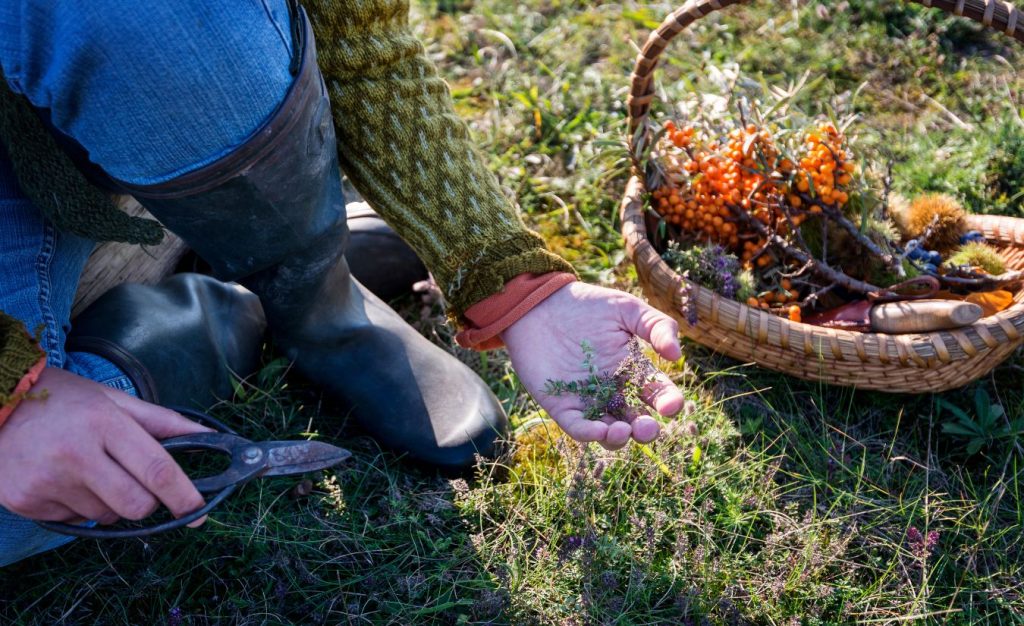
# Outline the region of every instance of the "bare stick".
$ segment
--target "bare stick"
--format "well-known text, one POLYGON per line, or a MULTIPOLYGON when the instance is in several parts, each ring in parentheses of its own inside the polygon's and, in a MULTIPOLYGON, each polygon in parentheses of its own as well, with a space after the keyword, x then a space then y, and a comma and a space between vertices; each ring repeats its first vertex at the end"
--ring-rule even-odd
POLYGON ((932 274, 942 285, 953 287, 967 288, 976 291, 989 291, 1002 288, 1015 286, 1024 281, 1024 271, 1016 270, 993 276, 959 276, 932 274))
POLYGON ((902 265, 897 257, 884 251, 873 241, 861 232, 859 228, 851 222, 834 206, 823 202, 819 199, 803 193, 799 193, 802 200, 814 206, 821 208, 828 218, 840 226, 870 252, 877 257, 899 276, 904 276, 902 265))
MULTIPOLYGON (((784 254, 807 266, 809 271, 826 280, 828 284, 843 287, 851 291, 864 294, 884 292, 878 287, 866 282, 855 279, 839 271, 816 259, 808 252, 792 245, 776 233, 772 232, 762 223, 750 215, 740 207, 727 202, 727 205, 734 215, 757 232, 768 242, 784 254)), ((802 239, 798 229, 794 234, 798 239, 802 239)))
POLYGON ((819 299, 833 290, 836 286, 834 283, 820 288, 805 298, 803 302, 804 306, 812 306, 816 305, 819 299))

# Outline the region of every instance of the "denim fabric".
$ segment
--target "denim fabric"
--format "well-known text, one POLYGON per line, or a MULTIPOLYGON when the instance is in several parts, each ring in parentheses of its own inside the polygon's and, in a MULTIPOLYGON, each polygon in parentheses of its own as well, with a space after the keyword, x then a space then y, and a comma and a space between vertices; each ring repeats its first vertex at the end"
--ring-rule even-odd
MULTIPOLYGON (((89 151, 90 159, 115 178, 138 185, 162 182, 213 162, 243 143, 280 104, 293 81, 289 71, 292 49, 286 0, 139 2, 127 0, 14 0, 0 3, 0 66, 10 86, 44 111, 53 126, 89 151)), ((0 152, 0 310, 22 320, 30 330, 41 329, 41 340, 50 364, 135 395, 131 381, 115 366, 98 355, 64 352, 73 295, 93 242, 59 232, 46 222, 17 189, 6 156, 0 152)), ((0 509, 0 567, 69 542, 71 538, 44 531, 30 521, 0 509)))
POLYGON ((6 0, 0 3, 0 66, 9 85, 47 113, 54 127, 80 144, 110 176, 132 184, 156 184, 211 163, 242 143, 270 114, 283 99, 293 79, 288 71, 292 53, 287 0, 262 0, 142 2, 135 0, 6 0))
MULTIPOLYGON (((60 232, 46 221, 18 189, 5 152, 0 146, 0 310, 22 321, 30 331, 39 331, 40 341, 47 354, 48 366, 63 368, 82 376, 135 395, 131 380, 115 365, 96 355, 78 352, 67 353, 64 348, 74 293, 84 265, 94 246, 93 242, 60 232)), ((67 543, 71 538, 42 530, 32 522, 0 508, 0 566, 67 543)))

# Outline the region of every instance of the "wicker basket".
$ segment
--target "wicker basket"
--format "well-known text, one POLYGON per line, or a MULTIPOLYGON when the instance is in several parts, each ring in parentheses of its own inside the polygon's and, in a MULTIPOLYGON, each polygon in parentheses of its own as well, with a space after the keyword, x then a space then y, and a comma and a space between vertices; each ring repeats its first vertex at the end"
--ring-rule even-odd
MULTIPOLYGON (((647 142, 646 121, 654 95, 653 72, 668 43, 694 21, 728 5, 737 4, 744 0, 690 0, 651 33, 636 60, 628 103, 630 148, 634 161, 634 175, 628 182, 620 210, 623 237, 628 254, 635 264, 640 282, 652 304, 678 318, 683 335, 734 358, 806 379, 872 390, 915 393, 937 392, 962 386, 988 373, 1018 348, 1024 339, 1024 291, 1017 292, 1013 306, 967 327, 950 331, 911 335, 892 335, 836 330, 798 323, 737 302, 690 282, 688 288, 691 300, 696 300, 698 323, 691 327, 680 313, 687 282, 661 259, 648 237, 644 181, 638 158, 638 144, 647 142)), ((1007 2, 992 0, 918 0, 922 4, 965 16, 1024 42, 1024 22, 1018 31, 1019 11, 1007 2)), ((980 231, 1003 253, 1009 268, 1024 269, 1024 220, 989 216, 969 216, 969 227, 980 231)))

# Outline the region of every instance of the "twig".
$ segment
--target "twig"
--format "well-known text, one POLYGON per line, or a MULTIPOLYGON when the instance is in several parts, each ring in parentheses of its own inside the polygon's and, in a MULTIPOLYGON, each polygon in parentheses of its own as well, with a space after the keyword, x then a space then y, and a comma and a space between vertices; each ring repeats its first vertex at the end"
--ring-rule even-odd
POLYGON ((936 273, 928 273, 938 279, 942 285, 953 287, 968 288, 977 291, 988 291, 1017 285, 1024 281, 1024 270, 1016 270, 993 276, 975 276, 969 277, 948 275, 940 275, 936 273))
MULTIPOLYGON (((847 290, 863 294, 878 293, 884 291, 878 287, 864 281, 858 280, 832 268, 825 263, 816 259, 807 251, 791 244, 778 234, 770 231, 767 227, 740 207, 729 203, 725 204, 734 215, 756 231, 759 235, 785 255, 807 266, 810 271, 826 280, 828 284, 843 287, 847 290)), ((792 234, 804 244, 798 228, 792 234)))
POLYGON ((812 306, 816 305, 819 299, 833 290, 837 286, 834 284, 830 284, 818 289, 805 298, 803 302, 805 306, 812 306))
POLYGON ((893 169, 894 163, 892 159, 889 159, 887 166, 887 171, 883 181, 883 190, 881 210, 881 217, 886 220, 890 218, 889 209, 889 200, 893 178, 893 169))
POLYGON ((805 263, 796 272, 786 273, 781 272, 778 274, 784 278, 795 279, 805 274, 809 270, 809 266, 805 263))
POLYGON ((818 198, 800 192, 802 200, 814 206, 821 208, 828 218, 840 226, 870 252, 881 260, 894 272, 899 276, 904 276, 902 265, 896 256, 884 251, 855 225, 846 218, 835 206, 823 202, 818 198))
POLYGON ((939 216, 935 215, 929 225, 918 238, 919 243, 919 247, 925 247, 929 240, 933 236, 935 228, 936 228, 939 222, 939 216))

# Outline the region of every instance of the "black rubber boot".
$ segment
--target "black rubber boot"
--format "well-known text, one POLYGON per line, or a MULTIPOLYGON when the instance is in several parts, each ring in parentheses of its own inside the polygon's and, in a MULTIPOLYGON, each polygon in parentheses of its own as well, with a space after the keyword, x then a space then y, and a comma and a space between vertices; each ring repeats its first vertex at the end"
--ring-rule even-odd
POLYGON ((290 92, 268 122, 244 146, 207 167, 159 185, 125 188, 210 264, 218 278, 239 281, 259 296, 275 341, 295 363, 297 369, 344 401, 357 421, 383 445, 440 467, 461 468, 472 464, 474 453, 488 455, 506 426, 505 414, 487 385, 465 365, 424 338, 353 277, 345 258, 348 232, 329 101, 317 66, 311 30, 304 14, 300 11, 301 64, 290 92))
POLYGON ((233 395, 233 378, 245 378, 256 370, 266 323, 258 298, 243 287, 223 283, 211 277, 197 274, 177 274, 154 286, 122 284, 106 293, 73 320, 68 342, 68 350, 89 352, 106 358, 118 366, 131 378, 141 399, 158 404, 203 409, 233 395))
POLYGON ((428 271, 417 255, 379 215, 365 202, 351 202, 346 205, 347 221, 350 237, 345 256, 353 276, 376 296, 387 302, 412 292, 412 287, 416 282, 428 279, 428 271))

